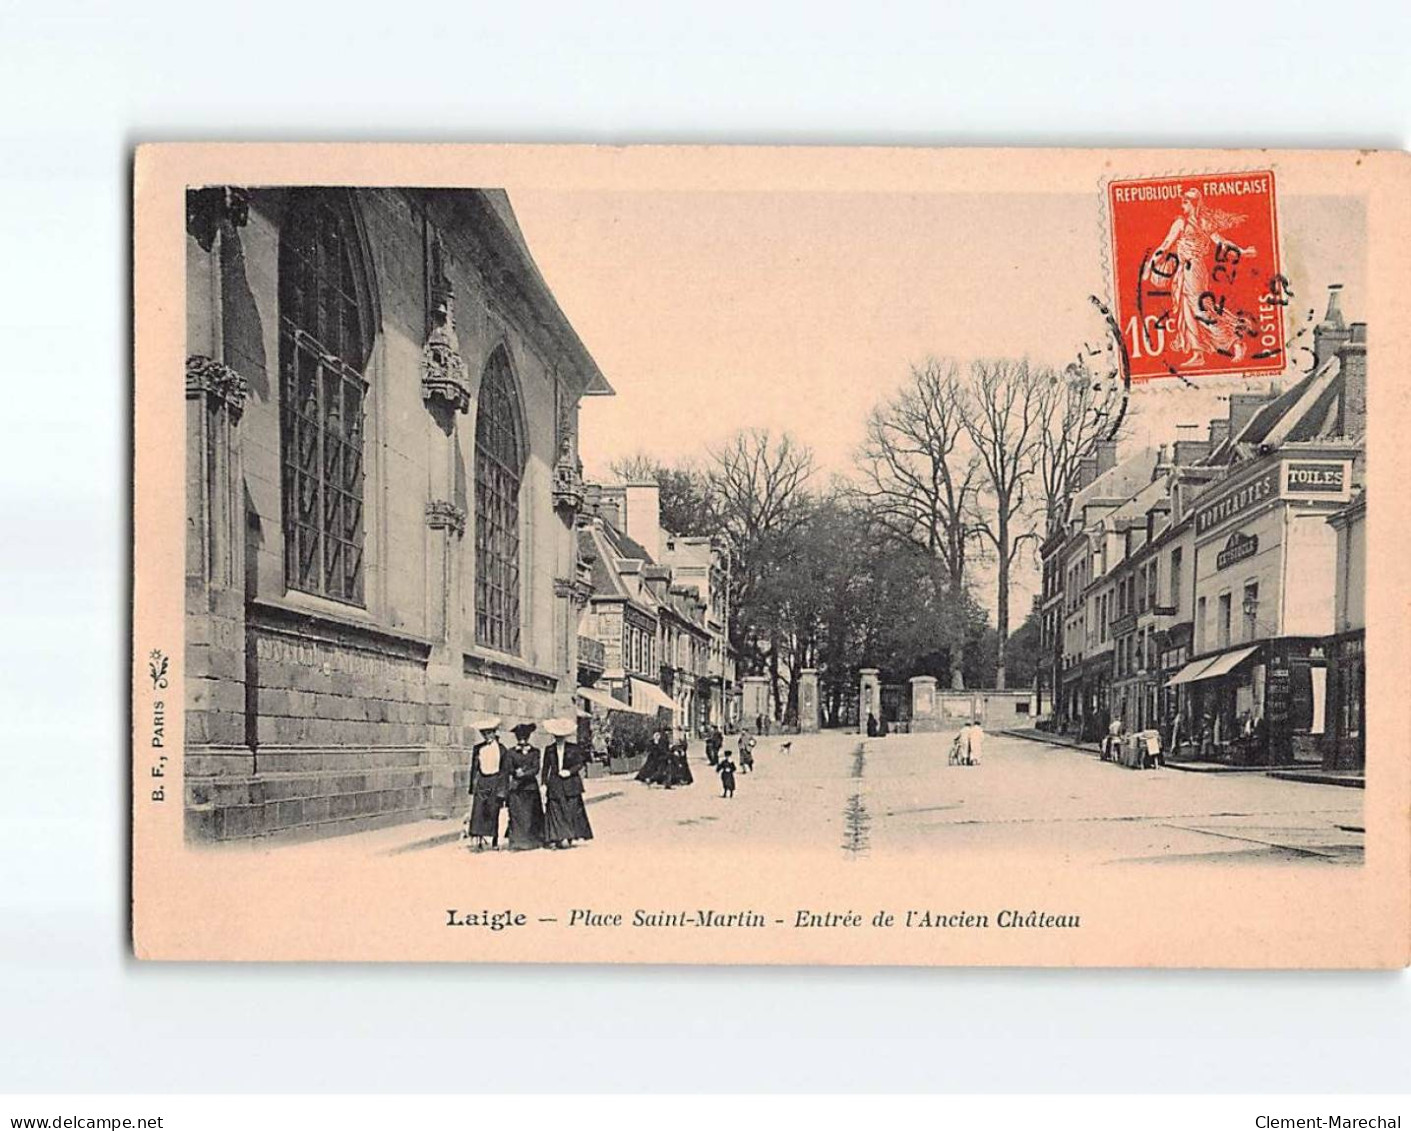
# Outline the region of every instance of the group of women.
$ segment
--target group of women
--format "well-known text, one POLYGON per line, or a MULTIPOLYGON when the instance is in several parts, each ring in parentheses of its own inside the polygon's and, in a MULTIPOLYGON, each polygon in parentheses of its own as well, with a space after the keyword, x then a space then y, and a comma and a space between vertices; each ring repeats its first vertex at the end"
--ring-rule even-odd
POLYGON ((668 740, 666 731, 658 728, 653 733, 647 749, 646 760, 637 775, 637 781, 650 785, 661 785, 667 789, 693 784, 693 777, 689 766, 687 741, 683 733, 673 742, 668 740))
POLYGON ((509 812, 505 838, 508 849, 519 850, 543 847, 566 848, 593 837, 584 802, 582 774, 586 759, 578 746, 566 740, 577 732, 574 721, 566 719, 546 719, 541 726, 553 741, 539 750, 528 741, 538 725, 526 722, 511 728, 517 743, 507 750, 499 740, 500 719, 488 717, 473 724, 483 738, 472 752, 469 789, 472 801, 465 829, 476 851, 499 847, 501 811, 509 812))

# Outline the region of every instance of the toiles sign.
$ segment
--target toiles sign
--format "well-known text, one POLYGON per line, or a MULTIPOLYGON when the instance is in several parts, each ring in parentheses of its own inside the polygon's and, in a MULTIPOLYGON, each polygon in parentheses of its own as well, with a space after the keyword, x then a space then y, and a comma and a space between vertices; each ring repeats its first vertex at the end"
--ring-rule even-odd
POLYGON ((1218 553, 1216 559, 1217 570, 1221 570, 1254 556, 1258 551, 1259 541, 1257 536, 1247 535, 1238 531, 1230 535, 1223 550, 1218 553))
POLYGON ((1350 485, 1350 464, 1346 461, 1316 460, 1286 461, 1283 466, 1283 493, 1285 497, 1321 499, 1331 500, 1348 498, 1350 485))
POLYGON ((1277 495, 1279 488, 1279 472, 1270 468, 1197 512, 1195 522, 1197 535, 1202 535, 1229 519, 1257 507, 1277 495))

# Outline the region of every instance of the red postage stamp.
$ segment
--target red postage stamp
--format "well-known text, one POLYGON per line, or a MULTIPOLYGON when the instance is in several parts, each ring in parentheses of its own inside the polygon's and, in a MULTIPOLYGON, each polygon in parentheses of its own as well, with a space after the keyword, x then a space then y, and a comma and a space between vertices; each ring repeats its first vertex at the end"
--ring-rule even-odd
POLYGON ((1115 309, 1133 382, 1175 375, 1264 374, 1281 371, 1285 365, 1284 312, 1289 296, 1288 281, 1280 273, 1274 179, 1271 170, 1116 181, 1108 185, 1115 309))

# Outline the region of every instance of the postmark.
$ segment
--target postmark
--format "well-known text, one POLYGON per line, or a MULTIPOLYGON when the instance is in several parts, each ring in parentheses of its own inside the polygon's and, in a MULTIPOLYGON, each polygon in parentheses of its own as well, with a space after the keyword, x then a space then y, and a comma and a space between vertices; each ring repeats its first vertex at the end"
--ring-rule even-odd
POLYGON ((1265 375, 1282 371, 1286 363, 1284 312, 1292 291, 1281 271, 1274 174, 1268 170, 1111 181, 1106 189, 1111 239, 1115 318, 1122 335, 1131 381, 1207 375, 1265 375))

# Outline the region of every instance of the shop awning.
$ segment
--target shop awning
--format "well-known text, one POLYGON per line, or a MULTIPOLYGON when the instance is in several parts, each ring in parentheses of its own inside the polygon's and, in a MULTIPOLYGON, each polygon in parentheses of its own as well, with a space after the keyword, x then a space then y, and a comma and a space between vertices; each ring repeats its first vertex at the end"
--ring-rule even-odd
POLYGON ((1233 650, 1213 657, 1208 657, 1189 663, 1167 682, 1167 687, 1219 677, 1230 673, 1259 649, 1257 645, 1233 650))
POLYGON ((1212 664, 1199 675, 1199 679, 1204 680, 1228 674, 1257 651, 1259 646, 1251 646, 1222 654, 1216 658, 1212 664))
POLYGON ((616 710, 639 714, 654 714, 654 709, 642 706, 634 706, 616 698, 604 691, 595 688, 579 687, 576 691, 577 696, 591 705, 595 705, 608 710, 616 710))
POLYGON ((660 707, 674 712, 677 708, 675 701, 658 686, 645 681, 630 677, 631 694, 634 704, 638 704, 653 712, 660 707))
POLYGON ((1165 685, 1169 687, 1192 682, 1199 678, 1201 673, 1215 661, 1210 656, 1188 663, 1174 676, 1165 685))

